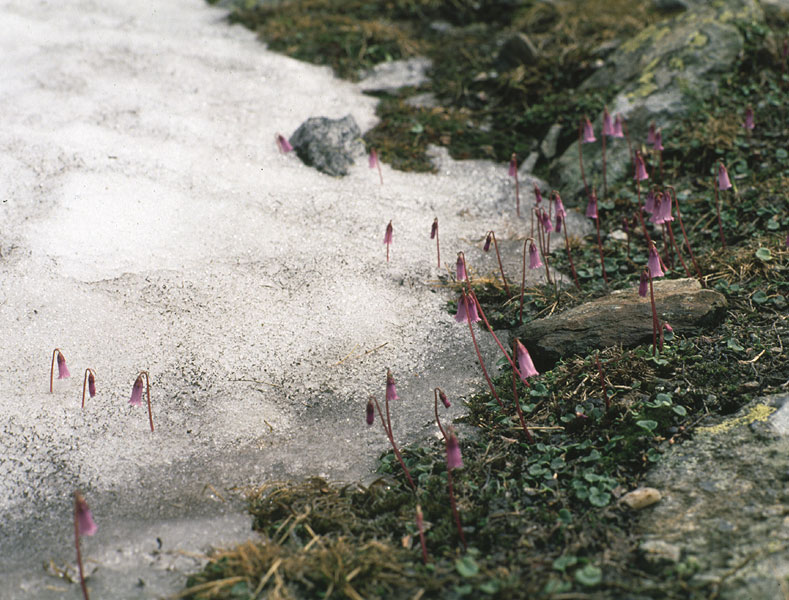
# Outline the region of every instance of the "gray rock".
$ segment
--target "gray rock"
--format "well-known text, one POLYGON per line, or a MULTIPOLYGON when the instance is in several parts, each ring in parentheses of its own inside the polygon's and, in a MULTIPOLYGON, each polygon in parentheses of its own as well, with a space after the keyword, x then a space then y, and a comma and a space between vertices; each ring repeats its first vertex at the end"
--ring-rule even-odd
POLYGON ((656 9, 663 11, 669 11, 686 10, 697 4, 699 2, 692 0, 653 0, 653 4, 656 9))
POLYGON ((378 64, 372 69, 362 75, 359 85, 363 92, 376 92, 395 93, 401 88, 409 86, 417 87, 429 81, 428 72, 432 65, 432 61, 423 57, 414 57, 408 59, 391 61, 378 64))
POLYGON ((545 158, 552 159, 556 154, 558 138, 562 128, 561 124, 555 122, 550 128, 540 145, 540 150, 545 158))
POLYGON ((434 108, 439 106, 439 102, 435 95, 431 92, 424 92, 426 93, 416 94, 405 99, 405 104, 417 108, 434 108))
POLYGON ((645 562, 652 566, 663 566, 667 564, 674 564, 679 562, 681 555, 681 549, 677 546, 661 540, 648 540, 643 542, 639 546, 639 550, 645 562))
MULTIPOLYGON (((609 107, 612 116, 620 112, 625 118, 633 144, 644 142, 649 122, 653 121, 666 131, 684 115, 693 96, 715 94, 720 75, 728 71, 744 48, 744 41, 735 25, 736 21, 764 22, 764 13, 755 0, 722 0, 718 2, 690 3, 687 11, 653 24, 623 44, 608 57, 604 66, 591 75, 582 85, 583 89, 603 88, 612 84, 620 91, 609 107)), ((583 189, 576 141, 553 164, 554 169, 568 193, 580 193, 583 189)), ((611 181, 631 173, 626 141, 613 139, 607 145, 607 181, 611 181)), ((583 145, 584 166, 589 182, 600 188, 602 179, 602 159, 601 146, 599 142, 583 145)), ((602 115, 591 115, 599 140, 602 115)))
POLYGON ((759 0, 765 15, 765 20, 770 23, 786 26, 789 22, 789 0, 759 0))
POLYGON ((497 62, 504 68, 512 68, 521 65, 530 65, 538 58, 538 50, 526 34, 519 32, 512 35, 504 41, 497 58, 497 62))
POLYGON ((789 393, 758 398, 733 416, 711 418, 698 429, 693 439, 670 447, 646 478, 645 484, 657 487, 664 491, 664 499, 640 517, 637 533, 654 548, 662 544, 679 549, 681 555, 703 559, 695 563, 694 570, 698 571, 689 582, 690 586, 716 591, 722 600, 749 599, 769 600, 786 597, 781 585, 789 570, 789 509, 786 504, 786 474, 789 469, 789 431, 785 424, 789 411, 789 393), (753 433, 752 423, 761 423, 769 435, 753 433), (714 493, 701 490, 713 487, 714 493))
POLYGON ((350 114, 340 119, 330 119, 323 117, 312 117, 303 122, 289 140, 300 159, 306 164, 314 167, 324 173, 334 176, 342 176, 347 175, 349 166, 354 163, 354 159, 365 155, 365 148, 361 138, 361 132, 355 120, 350 114))
MULTIPOLYGON (((652 317, 650 300, 638 296, 637 289, 619 291, 561 313, 527 323, 517 329, 517 335, 527 347, 538 370, 548 370, 561 358, 576 354, 585 355, 593 350, 619 345, 627 348, 652 341, 652 317)), ((727 305, 725 297, 717 291, 702 288, 696 279, 656 280, 654 287, 656 306, 659 318, 670 323, 676 333, 698 334, 701 330, 716 326, 724 318, 727 305)))

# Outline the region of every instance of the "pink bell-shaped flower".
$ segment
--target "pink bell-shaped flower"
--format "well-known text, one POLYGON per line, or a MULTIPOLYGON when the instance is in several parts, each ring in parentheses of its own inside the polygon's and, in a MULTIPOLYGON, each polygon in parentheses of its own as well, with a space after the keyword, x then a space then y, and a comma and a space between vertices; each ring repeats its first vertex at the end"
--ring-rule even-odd
POLYGON ((80 492, 76 491, 74 494, 75 502, 75 515, 77 524, 78 534, 81 536, 91 536, 95 534, 98 528, 93 519, 91 511, 86 501, 80 492))
POLYGON ((58 349, 56 356, 57 363, 58 369, 58 379, 70 378, 71 376, 68 367, 67 367, 65 358, 62 353, 58 349))
POLYGON ((556 232, 559 233, 561 232, 562 224, 563 217, 559 214, 557 212, 556 217, 556 219, 554 227, 556 232))
POLYGON ((554 201, 554 208, 556 215, 560 216, 565 219, 566 215, 566 212, 561 198, 558 192, 554 191, 553 195, 554 201))
POLYGON ((587 116, 583 125, 583 130, 582 139, 583 143, 592 143, 597 141, 594 132, 592 124, 587 116))
POLYGON ((509 164, 508 173, 509 177, 517 177, 518 170, 517 163, 517 154, 513 153, 509 164))
POLYGON ((640 297, 646 297, 648 292, 648 274, 647 270, 643 270, 641 273, 639 282, 638 293, 640 297))
POLYGON ((435 239, 435 237, 438 232, 438 221, 437 217, 435 217, 431 227, 430 239, 435 239))
POLYGON ((526 383, 526 378, 539 375, 539 373, 535 367, 528 351, 524 345, 518 340, 515 341, 516 357, 518 364, 518 368, 520 372, 521 378, 526 383))
POLYGON ((550 218, 547 213, 542 209, 539 214, 539 219, 541 224, 543 228, 546 233, 553 232, 554 228, 550 218))
POLYGON ((137 405, 141 405, 142 401, 143 385, 143 378, 141 373, 135 381, 133 387, 129 404, 137 406, 137 405))
POLYGON ((276 134, 275 139, 280 152, 284 154, 292 151, 294 149, 290 143, 285 137, 280 134, 276 134))
POLYGON ((611 117, 606 107, 604 107, 603 118, 603 123, 602 132, 604 136, 614 137, 614 130, 611 117))
POLYGON ((370 169, 376 168, 378 165, 378 156, 376 151, 373 147, 370 151, 368 159, 368 164, 370 169))
POLYGON ((385 232, 383 243, 388 245, 392 243, 393 234, 393 230, 392 221, 390 221, 387 226, 385 232))
POLYGON ((395 382, 390 370, 387 370, 386 381, 386 400, 389 401, 398 400, 399 398, 396 391, 395 382))
POLYGON ((92 399, 96 394, 95 377, 92 370, 88 373, 88 387, 89 395, 92 399))
POLYGON ((372 398, 368 400, 366 408, 366 422, 368 426, 372 426, 374 424, 375 416, 375 411, 374 404, 372 398))
POLYGON ((746 130, 750 131, 754 129, 754 111, 750 105, 746 107, 745 114, 745 120, 743 126, 746 130))
POLYGON ((646 140, 647 144, 654 144, 656 131, 656 126, 654 122, 652 122, 649 126, 647 135, 646 140))
POLYGON ((643 210, 652 215, 655 211, 655 195, 654 191, 650 189, 647 193, 645 199, 643 210))
POLYGON ((438 396, 445 408, 450 408, 451 404, 446 395, 439 387, 438 392, 438 396))
POLYGON ((477 322, 481 320, 477 310, 476 304, 473 299, 462 293, 457 304, 457 312, 455 316, 455 319, 458 323, 468 321, 472 323, 477 322))
POLYGON ((593 192, 590 196, 586 209, 585 215, 589 218, 594 219, 598 219, 597 202, 597 197, 593 192))
POLYGON ((719 162, 718 174, 717 183, 719 190, 726 190, 732 188, 732 184, 731 184, 727 170, 725 166, 722 162, 719 162))
POLYGON ((535 201, 536 205, 539 205, 543 200, 540 188, 535 184, 534 183, 533 190, 534 188, 535 201))
POLYGON ((651 278, 663 277, 664 273, 662 269, 659 254, 653 242, 649 249, 648 265, 649 273, 651 278))
POLYGON ((640 152, 636 152, 635 157, 635 177, 634 177, 637 181, 641 181, 645 180, 649 178, 644 160, 640 152))
POLYGON ((653 143, 653 149, 656 151, 660 151, 664 150, 662 143, 662 131, 659 129, 655 131, 653 143))
POLYGON ((541 260, 537 249, 534 243, 530 241, 529 252, 529 269, 536 269, 544 266, 541 260))
POLYGON ((448 437, 446 442, 447 460, 447 469, 450 470, 463 467, 463 462, 458 440, 454 430, 451 426, 448 429, 448 437))
POLYGON ((463 253, 459 251, 456 266, 456 277, 457 281, 467 280, 467 275, 464 257, 463 253))
POLYGON ((613 128, 613 137, 618 138, 624 138, 623 125, 623 119, 621 114, 617 114, 614 121, 613 128))
POLYGON ((487 233, 483 249, 484 252, 488 252, 490 248, 492 240, 492 231, 487 233))

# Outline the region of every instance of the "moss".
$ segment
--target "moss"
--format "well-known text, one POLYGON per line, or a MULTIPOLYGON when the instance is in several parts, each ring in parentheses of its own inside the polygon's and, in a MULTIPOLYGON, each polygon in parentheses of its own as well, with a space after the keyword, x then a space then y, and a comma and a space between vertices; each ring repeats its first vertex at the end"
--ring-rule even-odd
POLYGON ((729 419, 717 425, 698 428, 699 432, 714 435, 725 433, 737 426, 746 425, 759 421, 767 421, 769 418, 777 409, 773 407, 762 404, 755 404, 747 414, 736 418, 729 419))
POLYGON ((683 71, 685 67, 683 59, 677 56, 674 56, 669 61, 669 66, 672 70, 677 71, 683 71))
POLYGON ((705 35, 699 31, 698 31, 691 35, 688 41, 688 45, 698 48, 705 47, 710 39, 705 35))

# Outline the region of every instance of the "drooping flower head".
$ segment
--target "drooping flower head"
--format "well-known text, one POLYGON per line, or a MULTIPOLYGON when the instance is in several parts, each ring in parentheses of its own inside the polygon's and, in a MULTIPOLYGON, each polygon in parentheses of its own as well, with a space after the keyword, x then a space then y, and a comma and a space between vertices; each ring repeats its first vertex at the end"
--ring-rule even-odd
POLYGON ((559 233, 561 232, 563 217, 559 214, 557 214, 556 217, 555 225, 554 227, 556 232, 559 233))
POLYGON ((484 252, 488 252, 490 248, 492 240, 493 235, 493 231, 489 231, 486 235, 485 244, 484 242, 483 250, 484 252))
POLYGON ((535 183, 533 187, 534 189, 535 201, 536 205, 539 205, 543 200, 540 189, 535 183))
POLYGON ((463 322, 468 321, 472 323, 477 322, 481 320, 477 310, 476 303, 463 292, 457 302, 457 312, 454 319, 458 322, 463 322))
POLYGON ((366 422, 368 426, 374 425, 375 416, 375 412, 374 403, 371 397, 368 401, 366 408, 366 422))
POLYGON ((673 333, 673 329, 669 323, 664 321, 663 326, 667 332, 672 333, 673 333))
POLYGON ((516 177, 518 172, 517 161, 517 157, 516 153, 512 153, 510 163, 509 162, 508 175, 511 177, 516 177))
POLYGON ((467 280, 467 275, 465 261, 463 252, 459 252, 456 264, 456 275, 457 281, 467 280))
POLYGON ((663 277, 664 273, 662 269, 659 255, 656 247, 654 243, 652 243, 649 249, 648 266, 649 273, 651 278, 663 277))
POLYGON ((583 125, 583 130, 582 139, 583 143, 592 143, 597 141, 594 132, 592 124, 588 117, 585 117, 585 121, 583 125))
POLYGON ((645 269, 641 272, 638 290, 639 297, 646 297, 648 290, 648 270, 645 269))
POLYGON ((388 245, 392 243, 393 231, 392 220, 391 222, 391 219, 386 228, 383 243, 388 245))
POLYGON ((650 222, 657 224, 662 224, 674 220, 671 213, 672 205, 670 199, 661 192, 658 192, 654 197, 652 217, 651 215, 650 222))
POLYGON ((280 134, 276 134, 275 138, 278 147, 281 153, 285 154, 292 151, 294 149, 290 143, 285 137, 280 134))
POLYGON ((395 382, 390 370, 387 370, 386 381, 386 400, 388 401, 399 400, 395 386, 395 382))
POLYGON ((458 440, 453 427, 449 425, 448 430, 448 437, 446 442, 447 460, 447 469, 450 470, 463 467, 463 462, 458 440))
POLYGON ((529 269, 536 269, 544 266, 541 260, 537 249, 533 241, 529 245, 529 269))
POLYGON ((561 198, 558 192, 554 190, 553 194, 554 204, 555 213, 563 218, 567 217, 566 216, 566 212, 561 198))
POLYGON ((655 195, 654 190, 650 189, 647 193, 645 199, 643 210, 652 215, 655 211, 655 195))
POLYGON ((655 123, 651 122, 649 126, 647 135, 646 140, 647 144, 654 144, 655 139, 656 127, 655 123))
POLYGON ((435 237, 438 232, 438 221, 437 217, 435 217, 431 227, 430 239, 435 239, 435 237))
POLYGON ((57 350, 56 357, 58 369, 58 379, 68 378, 71 376, 67 366, 66 361, 64 356, 60 350, 57 350))
POLYGON ((664 150, 662 143, 662 131, 663 130, 659 129, 655 131, 653 143, 653 149, 656 151, 660 151, 664 150))
POLYGON ((630 227, 628 218, 623 216, 622 218, 623 230, 628 235, 630 231, 630 227))
POLYGON ((718 188, 720 190, 726 190, 732 188, 732 184, 731 184, 727 170, 725 166, 722 162, 719 162, 717 182, 718 188))
POLYGON ((77 526, 79 536, 91 536, 95 534, 98 528, 93 519, 92 514, 85 499, 79 491, 75 491, 74 495, 75 503, 75 515, 77 526))
POLYGON ((518 339, 515 341, 516 357, 518 364, 518 368, 520 372, 521 378, 526 383, 526 378, 539 375, 539 373, 535 367, 528 351, 524 345, 518 339))
POLYGON ((749 131, 753 130, 755 125, 754 122, 754 113, 752 108, 750 105, 746 107, 745 114, 745 119, 743 127, 749 131))
POLYGON ((635 155, 635 174, 634 178, 638 181, 648 180, 649 176, 646 170, 646 166, 643 157, 640 152, 637 151, 635 155))
POLYGON ((88 374, 88 385, 89 395, 92 399, 96 394, 95 377, 92 370, 88 374))
POLYGON ((439 387, 438 392, 438 394, 439 398, 445 407, 446 408, 450 408, 451 404, 446 395, 439 387))
POLYGON ((540 209, 538 217, 543 228, 546 233, 553 232, 554 228, 550 218, 546 211, 540 209))
POLYGON ((603 123, 602 132, 604 136, 614 137, 614 130, 611 117, 606 107, 604 107, 603 118, 603 123))
POLYGON ((141 373, 135 381, 133 387, 129 404, 137 406, 137 405, 141 405, 142 401, 143 385, 143 378, 141 373))
POLYGON ((618 138, 624 138, 623 125, 623 120, 622 115, 618 113, 615 118, 613 126, 613 137, 618 138))
POLYGON ((378 156, 376 151, 373 147, 370 151, 368 159, 368 164, 370 169, 376 168, 378 165, 378 156))
POLYGON ((597 202, 597 196, 593 190, 590 195, 585 214, 589 218, 594 219, 598 219, 597 202))

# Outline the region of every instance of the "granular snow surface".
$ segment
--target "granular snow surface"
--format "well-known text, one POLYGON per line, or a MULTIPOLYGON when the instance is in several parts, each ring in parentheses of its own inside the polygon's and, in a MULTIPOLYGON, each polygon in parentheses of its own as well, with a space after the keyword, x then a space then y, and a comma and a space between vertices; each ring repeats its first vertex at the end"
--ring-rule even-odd
MULTIPOLYGON (((480 252, 482 235, 492 228, 503 243, 510 279, 518 280, 519 247, 528 222, 514 219, 512 185, 503 164, 453 161, 437 150, 438 173, 418 175, 384 169, 384 186, 366 164, 358 164, 347 178, 331 178, 276 150, 275 133, 291 134, 307 117, 353 115, 363 131, 375 125, 375 100, 323 69, 271 53, 248 30, 226 25, 223 12, 196 0, 143 1, 139 0, 0 0, 0 200, 0 511, 0 599, 75 599, 82 596, 75 577, 71 494, 79 488, 90 503, 99 530, 82 544, 91 590, 96 598, 157 598, 179 590, 210 544, 233 544, 254 536, 243 508, 243 491, 270 480, 319 476, 338 481, 365 480, 387 443, 382 431, 364 426, 364 408, 369 394, 383 395, 387 367, 395 374, 401 399, 393 409, 395 433, 403 444, 432 436, 432 387, 440 385, 455 402, 450 415, 460 415, 463 395, 479 388, 481 380, 466 326, 456 324, 445 308, 452 295, 440 284, 430 226, 439 217, 443 261, 451 266, 462 249, 476 273, 494 272, 496 257, 480 252), (146 408, 128 405, 132 384, 141 369, 150 372, 155 433, 150 433, 146 408), (73 376, 48 389, 51 352, 61 348, 73 376), (95 371, 98 394, 81 410, 82 376, 88 366, 95 371), (383 233, 390 219, 395 230, 390 262, 386 263, 383 233)), ((498 359, 490 336, 480 335, 487 362, 498 359)), ((525 190, 522 210, 527 214, 531 194, 525 190)))

